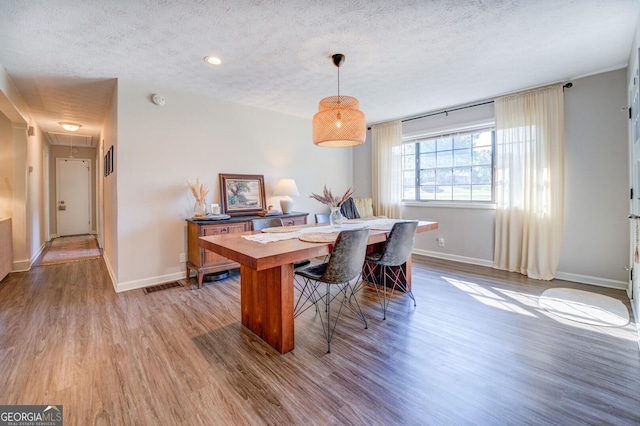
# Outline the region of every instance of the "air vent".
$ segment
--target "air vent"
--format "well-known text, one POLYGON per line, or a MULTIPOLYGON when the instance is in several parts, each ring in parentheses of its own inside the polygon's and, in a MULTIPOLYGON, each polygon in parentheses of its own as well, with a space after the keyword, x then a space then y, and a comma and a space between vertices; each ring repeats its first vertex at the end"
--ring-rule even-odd
POLYGON ((174 281, 175 282, 166 283, 148 287, 143 288, 143 292, 146 294, 172 288, 181 287, 183 286, 180 282, 174 281))

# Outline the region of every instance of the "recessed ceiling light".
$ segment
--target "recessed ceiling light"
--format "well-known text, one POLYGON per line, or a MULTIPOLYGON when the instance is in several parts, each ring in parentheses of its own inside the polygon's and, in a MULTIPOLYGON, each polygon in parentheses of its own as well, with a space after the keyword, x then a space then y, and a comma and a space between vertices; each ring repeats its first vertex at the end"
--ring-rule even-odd
POLYGON ((204 58, 205 62, 206 62, 212 65, 219 65, 223 62, 217 57, 211 56, 207 56, 204 58))
POLYGON ((77 131, 81 126, 80 124, 68 122, 59 122, 59 123, 65 130, 73 132, 77 131))

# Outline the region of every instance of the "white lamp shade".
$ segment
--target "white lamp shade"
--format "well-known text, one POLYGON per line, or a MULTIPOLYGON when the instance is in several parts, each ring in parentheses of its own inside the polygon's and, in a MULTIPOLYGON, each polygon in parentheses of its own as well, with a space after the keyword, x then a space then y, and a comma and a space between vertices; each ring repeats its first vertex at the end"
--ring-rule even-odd
POLYGON ((280 179, 275 189, 275 195, 288 196, 299 196, 300 194, 294 179, 280 179))

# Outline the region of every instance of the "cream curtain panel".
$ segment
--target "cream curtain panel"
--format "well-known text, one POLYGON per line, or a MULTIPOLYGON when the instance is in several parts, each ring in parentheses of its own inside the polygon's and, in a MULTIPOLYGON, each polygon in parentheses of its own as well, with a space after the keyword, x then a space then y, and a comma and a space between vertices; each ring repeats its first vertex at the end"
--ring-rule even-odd
POLYGON ((401 152, 402 144, 402 122, 398 120, 372 126, 372 171, 372 184, 374 211, 376 215, 391 218, 401 218, 402 212, 401 152))
POLYGON ((496 142, 496 158, 495 195, 497 208, 494 253, 494 268, 518 272, 532 278, 546 280, 553 280, 559 261, 564 225, 564 112, 562 86, 558 85, 499 98, 495 102, 496 142))

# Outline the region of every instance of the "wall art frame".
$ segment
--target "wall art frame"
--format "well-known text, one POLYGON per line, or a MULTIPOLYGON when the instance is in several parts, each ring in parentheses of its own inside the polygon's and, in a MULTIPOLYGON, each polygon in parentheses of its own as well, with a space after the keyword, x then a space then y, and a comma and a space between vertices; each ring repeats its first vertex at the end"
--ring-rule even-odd
POLYGON ((219 174, 220 192, 222 212, 227 215, 234 216, 249 215, 256 214, 266 209, 266 202, 264 180, 264 175, 234 174, 219 174))

